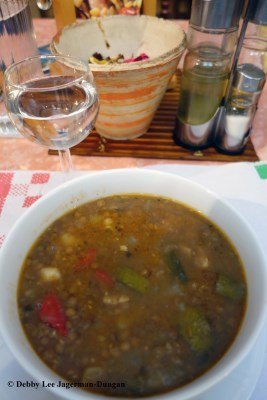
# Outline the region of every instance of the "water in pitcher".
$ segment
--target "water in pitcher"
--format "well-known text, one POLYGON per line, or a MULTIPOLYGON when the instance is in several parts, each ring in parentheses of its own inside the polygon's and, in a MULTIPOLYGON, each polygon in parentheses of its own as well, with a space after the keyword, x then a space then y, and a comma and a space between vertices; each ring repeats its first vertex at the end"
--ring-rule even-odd
POLYGON ((0 93, 3 82, 3 73, 6 67, 13 63, 38 54, 38 51, 33 30, 33 27, 28 0, 0 0, 0 93))

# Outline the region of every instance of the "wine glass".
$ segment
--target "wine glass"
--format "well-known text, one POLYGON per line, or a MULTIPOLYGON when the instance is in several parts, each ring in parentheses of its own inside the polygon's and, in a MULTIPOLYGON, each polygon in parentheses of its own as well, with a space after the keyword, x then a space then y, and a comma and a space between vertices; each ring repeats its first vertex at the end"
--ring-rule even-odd
POLYGON ((99 106, 99 101, 92 74, 87 63, 73 57, 48 55, 28 58, 7 68, 4 75, 4 98, 6 107, 10 120, 20 133, 26 138, 50 149, 58 150, 63 172, 70 172, 73 168, 69 149, 84 140, 91 131, 97 117, 99 106))

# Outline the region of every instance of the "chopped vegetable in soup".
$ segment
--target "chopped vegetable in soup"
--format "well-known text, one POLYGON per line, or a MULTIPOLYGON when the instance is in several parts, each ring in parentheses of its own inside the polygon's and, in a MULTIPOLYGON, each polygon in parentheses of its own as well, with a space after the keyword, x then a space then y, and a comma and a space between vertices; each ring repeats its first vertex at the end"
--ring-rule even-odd
POLYGON ((60 376, 90 391, 95 391, 113 396, 143 396, 162 393, 189 383, 202 374, 218 361, 231 345, 241 324, 246 302, 246 286, 242 266, 238 255, 224 234, 210 221, 196 211, 169 199, 143 195, 125 195, 108 197, 82 205, 57 220, 44 232, 31 249, 24 263, 18 291, 18 302, 21 321, 27 336, 35 351, 46 364, 60 376))

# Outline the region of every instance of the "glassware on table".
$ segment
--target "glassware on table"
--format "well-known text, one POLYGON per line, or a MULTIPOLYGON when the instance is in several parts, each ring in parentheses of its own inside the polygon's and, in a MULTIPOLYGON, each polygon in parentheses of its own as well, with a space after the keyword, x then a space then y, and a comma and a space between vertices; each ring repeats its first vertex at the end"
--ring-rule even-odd
POLYGON ((187 53, 185 56, 181 81, 181 90, 180 101, 178 107, 174 132, 174 139, 177 144, 194 150, 203 149, 210 146, 213 141, 213 125, 227 86, 228 79, 231 68, 232 55, 234 51, 238 35, 239 22, 243 5, 243 0, 193 0, 191 13, 187 37, 187 53))
POLYGON ((218 150, 227 154, 240 154, 244 151, 248 138, 252 131, 252 123, 257 109, 257 105, 265 83, 266 78, 262 69, 253 64, 246 63, 244 64, 239 64, 235 71, 228 101, 226 102, 224 112, 218 125, 215 140, 215 144, 218 150))
POLYGON ((5 115, 6 111, 2 99, 3 77, 5 69, 11 64, 32 56, 38 55, 38 50, 35 38, 30 10, 28 0, 0 0, 0 135, 6 136, 5 131, 6 122, 5 115))
POLYGON ((215 145, 219 151, 228 154, 241 154, 245 149, 247 141, 253 130, 253 126, 255 122, 255 117, 261 113, 261 119, 262 127, 264 127, 264 109, 261 110, 260 100, 264 101, 264 99, 260 99, 264 85, 266 81, 267 67, 267 0, 261 0, 257 1, 251 0, 247 3, 235 56, 236 60, 229 83, 220 116, 216 124, 215 145))
POLYGON ((267 74, 267 0, 259 0, 253 4, 245 34, 240 54, 238 61, 238 64, 245 63, 249 63, 255 65, 264 71, 265 74, 267 74))
POLYGON ((36 0, 36 3, 40 10, 45 11, 49 10, 52 4, 52 0, 36 0))
POLYGON ((30 140, 50 149, 58 150, 63 171, 68 172, 72 170, 71 158, 69 149, 84 140, 91 131, 97 117, 99 105, 99 101, 92 74, 87 63, 75 58, 49 55, 33 57, 12 65, 6 69, 4 76, 4 99, 9 116, 13 124, 21 134, 30 140))

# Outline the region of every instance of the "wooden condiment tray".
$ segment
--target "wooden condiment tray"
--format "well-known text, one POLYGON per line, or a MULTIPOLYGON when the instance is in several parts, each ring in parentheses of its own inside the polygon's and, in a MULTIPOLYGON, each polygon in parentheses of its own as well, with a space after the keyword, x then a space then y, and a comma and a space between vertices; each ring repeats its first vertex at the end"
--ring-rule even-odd
MULTIPOLYGON (((230 162, 245 161, 257 161, 258 159, 250 139, 243 153, 239 155, 228 155, 220 153, 213 147, 199 151, 195 151, 189 150, 175 144, 172 137, 180 91, 180 74, 178 73, 174 87, 166 92, 147 133, 133 140, 121 141, 108 139, 101 137, 95 130, 82 142, 71 149, 71 153, 75 155, 86 156, 127 157, 164 159, 202 161, 230 162)), ((54 154, 54 150, 49 153, 54 154)))

